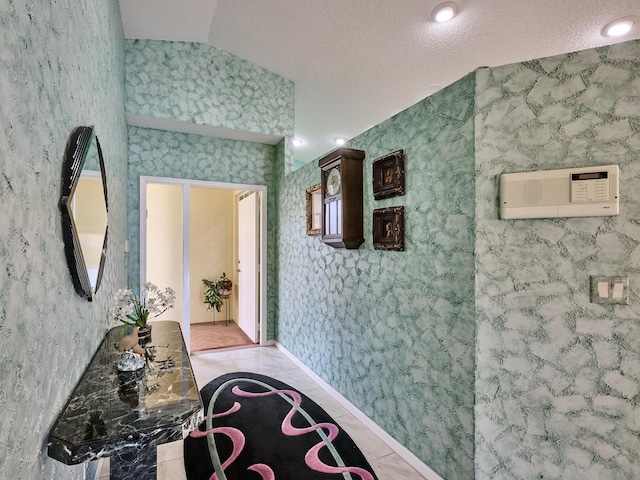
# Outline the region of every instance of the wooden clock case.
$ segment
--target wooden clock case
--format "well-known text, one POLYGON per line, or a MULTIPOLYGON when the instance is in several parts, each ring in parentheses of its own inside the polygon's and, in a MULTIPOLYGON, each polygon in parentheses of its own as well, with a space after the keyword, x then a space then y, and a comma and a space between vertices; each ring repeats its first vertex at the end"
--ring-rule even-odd
POLYGON ((335 150, 318 161, 318 165, 321 169, 322 213, 322 241, 335 248, 344 249, 356 249, 364 242, 363 229, 363 161, 365 157, 364 151, 344 147, 335 150), (330 195, 327 190, 327 181, 328 173, 336 167, 339 168, 341 176, 339 189, 335 195, 330 195))

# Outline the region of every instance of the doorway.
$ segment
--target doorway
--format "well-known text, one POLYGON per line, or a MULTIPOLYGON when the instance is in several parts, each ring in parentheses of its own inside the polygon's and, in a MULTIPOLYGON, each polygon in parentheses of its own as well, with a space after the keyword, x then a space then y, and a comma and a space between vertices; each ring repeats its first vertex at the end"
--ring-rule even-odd
POLYGON ((176 304, 174 309, 167 312, 157 320, 175 320, 180 322, 186 346, 193 353, 196 342, 198 350, 202 349, 201 334, 214 340, 213 349, 238 343, 234 330, 249 338, 251 343, 266 344, 266 187, 154 177, 140 177, 140 273, 141 285, 149 281, 161 287, 169 286, 176 291, 176 304), (220 312, 207 310, 204 300, 203 277, 216 282, 223 273, 233 281, 232 295, 223 301, 220 312), (248 202, 254 207, 254 216, 246 215, 248 202), (228 345, 219 342, 224 337, 229 337, 228 345), (246 251, 255 251, 254 257, 247 256, 246 251), (194 331, 194 346, 190 340, 194 331))

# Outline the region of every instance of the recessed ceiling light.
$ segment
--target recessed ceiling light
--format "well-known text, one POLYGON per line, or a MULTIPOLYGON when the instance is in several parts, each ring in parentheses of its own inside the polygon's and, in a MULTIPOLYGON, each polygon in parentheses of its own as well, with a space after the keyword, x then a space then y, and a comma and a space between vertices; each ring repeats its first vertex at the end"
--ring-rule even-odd
POLYGON ((345 138, 339 137, 338 138, 334 138, 336 139, 334 140, 337 145, 343 145, 345 144, 347 140, 345 138))
POLYGON ((632 18, 627 17, 623 17, 608 24, 602 29, 601 34, 606 37, 617 37, 622 36, 628 33, 633 27, 635 22, 632 18))
POLYGON ((439 4, 435 8, 432 13, 432 19, 439 23, 447 22, 456 16, 459 12, 459 8, 457 4, 451 1, 447 1, 439 4))
POLYGON ((304 144, 304 142, 302 139, 295 137, 292 141, 292 145, 296 147, 304 144))

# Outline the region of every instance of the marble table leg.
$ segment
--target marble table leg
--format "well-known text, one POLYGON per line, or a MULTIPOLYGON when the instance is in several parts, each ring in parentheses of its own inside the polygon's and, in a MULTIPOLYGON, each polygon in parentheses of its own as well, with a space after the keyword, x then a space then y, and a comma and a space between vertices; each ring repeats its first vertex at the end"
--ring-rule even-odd
POLYGON ((157 447, 148 447, 124 450, 110 457, 110 480, 156 480, 157 476, 157 447))

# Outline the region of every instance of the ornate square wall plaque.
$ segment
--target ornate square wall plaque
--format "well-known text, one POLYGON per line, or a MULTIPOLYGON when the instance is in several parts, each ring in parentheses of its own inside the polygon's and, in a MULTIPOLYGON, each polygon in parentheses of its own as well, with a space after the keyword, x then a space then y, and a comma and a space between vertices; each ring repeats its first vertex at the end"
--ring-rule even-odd
POLYGON ((373 210, 373 241, 374 249, 379 250, 383 250, 404 251, 404 206, 379 209, 373 210))
POLYGON ((373 192, 375 200, 397 196, 404 195, 405 191, 404 171, 404 158, 403 149, 398 151, 388 154, 373 161, 373 192))

